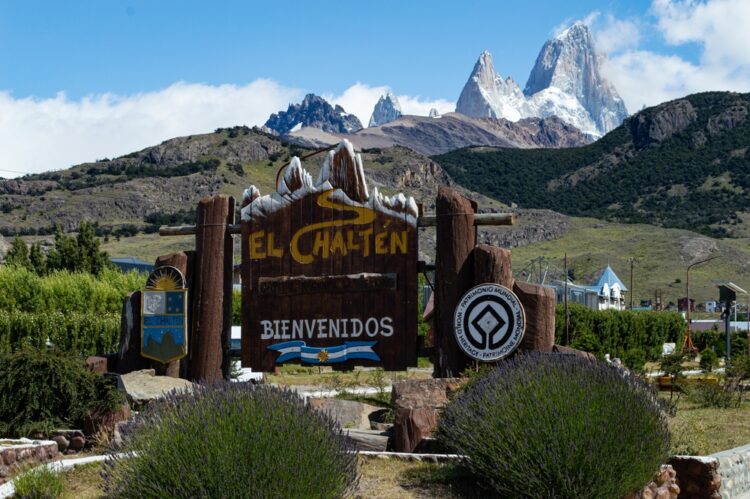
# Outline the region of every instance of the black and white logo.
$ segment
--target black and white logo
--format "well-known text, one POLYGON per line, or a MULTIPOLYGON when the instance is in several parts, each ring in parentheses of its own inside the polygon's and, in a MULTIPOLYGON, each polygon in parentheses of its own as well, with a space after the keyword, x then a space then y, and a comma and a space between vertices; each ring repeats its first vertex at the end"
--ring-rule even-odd
POLYGON ((518 298, 509 288, 496 284, 481 284, 469 290, 462 298, 454 313, 454 325, 457 342, 464 352, 473 359, 489 362, 499 360, 508 356, 520 345, 525 329, 525 317, 524 310, 518 298))

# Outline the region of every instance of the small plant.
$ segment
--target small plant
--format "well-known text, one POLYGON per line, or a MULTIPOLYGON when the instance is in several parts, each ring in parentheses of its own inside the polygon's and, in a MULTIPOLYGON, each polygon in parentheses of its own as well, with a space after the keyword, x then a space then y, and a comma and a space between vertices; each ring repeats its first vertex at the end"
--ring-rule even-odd
POLYGON ((383 368, 376 368, 372 373, 370 377, 370 381, 373 386, 378 390, 378 396, 381 400, 386 398, 386 391, 387 383, 383 368))
POLYGON ((357 482, 357 458, 352 446, 328 415, 314 411, 296 393, 267 386, 227 382, 214 385, 196 386, 191 393, 173 393, 161 400, 153 402, 130 423, 123 428, 125 457, 116 457, 106 464, 103 472, 105 493, 110 497, 340 497, 353 490, 357 482))
POLYGON ((14 481, 15 493, 15 497, 21 499, 56 499, 62 497, 64 489, 63 478, 52 470, 45 466, 39 466, 16 477, 14 481))
POLYGON ((710 372, 718 366, 718 356, 711 348, 707 348, 701 352, 701 358, 699 364, 702 370, 706 372, 710 372))
POLYGON ((724 409, 732 407, 738 407, 740 400, 734 387, 728 378, 723 384, 706 380, 696 380, 689 385, 688 391, 688 395, 691 400, 700 406, 706 408, 717 408, 724 409))
POLYGON ((623 497, 648 483, 668 456, 670 440, 666 415, 662 410, 656 393, 644 382, 604 363, 571 356, 530 354, 517 356, 500 364, 493 372, 450 402, 443 413, 438 432, 440 440, 452 450, 468 457, 467 464, 477 478, 488 482, 501 497, 535 497, 582 498, 623 497))
POLYGON ((115 409, 123 403, 123 397, 111 380, 88 370, 80 358, 67 354, 26 349, 15 353, 0 355, 0 422, 0 431, 12 437, 27 436, 40 432, 47 434, 52 428, 70 425, 77 428, 82 426, 84 416, 90 411, 98 408, 106 411, 115 409))

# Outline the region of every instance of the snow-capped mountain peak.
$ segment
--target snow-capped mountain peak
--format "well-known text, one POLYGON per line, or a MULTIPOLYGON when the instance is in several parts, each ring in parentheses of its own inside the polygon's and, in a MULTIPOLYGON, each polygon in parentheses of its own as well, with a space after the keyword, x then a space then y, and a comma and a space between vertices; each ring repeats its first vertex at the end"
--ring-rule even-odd
POLYGON ((530 111, 520 88, 512 79, 503 80, 501 76, 495 72, 492 55, 486 50, 481 53, 467 82, 457 102, 456 111, 469 116, 478 117, 503 118, 513 121, 526 117, 531 116, 530 111))
POLYGON ((389 91, 385 95, 381 96, 375 106, 369 122, 369 127, 378 126, 393 121, 403 115, 396 95, 389 91))
POLYGON ((505 80, 495 73, 491 54, 486 51, 482 52, 467 83, 460 95, 456 111, 470 116, 504 118, 514 121, 526 117, 540 117, 557 116, 592 136, 600 136, 620 125, 627 114, 624 103, 614 88, 602 75, 600 69, 601 56, 596 53, 592 34, 584 22, 578 21, 544 44, 538 56, 523 92, 510 77, 505 80))

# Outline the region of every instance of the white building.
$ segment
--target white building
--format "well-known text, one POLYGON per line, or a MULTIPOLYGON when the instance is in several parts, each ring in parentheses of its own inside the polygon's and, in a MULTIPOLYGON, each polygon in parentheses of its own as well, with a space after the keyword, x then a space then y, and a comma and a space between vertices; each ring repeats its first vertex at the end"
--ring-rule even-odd
MULTIPOLYGON (((568 298, 569 302, 582 304, 594 310, 606 310, 610 309, 619 310, 625 310, 625 294, 628 290, 610 266, 608 264, 602 271, 599 278, 594 285, 581 285, 568 281, 567 286, 568 298)), ((554 281, 553 285, 556 290, 558 303, 564 302, 565 286, 565 281, 554 281)))

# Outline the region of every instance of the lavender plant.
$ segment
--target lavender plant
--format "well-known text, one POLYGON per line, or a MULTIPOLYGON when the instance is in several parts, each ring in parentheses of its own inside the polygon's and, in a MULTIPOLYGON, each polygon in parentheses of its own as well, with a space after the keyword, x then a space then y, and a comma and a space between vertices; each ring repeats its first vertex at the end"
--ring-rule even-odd
POLYGON ((153 403, 123 430, 125 437, 124 452, 127 457, 115 458, 106 465, 103 472, 107 496, 151 498, 172 497, 219 497, 223 498, 270 497, 341 497, 355 487, 357 482, 356 455, 340 429, 328 416, 311 410, 294 392, 263 386, 256 387, 248 383, 223 383, 196 387, 192 393, 172 393, 164 399, 153 403))
POLYGON ((668 456, 670 440, 666 415, 660 408, 658 397, 647 384, 604 363, 563 355, 530 354, 517 356, 504 362, 489 375, 454 399, 444 410, 438 432, 439 438, 454 452, 468 456, 467 465, 479 479, 485 481, 503 497, 596 498, 619 498, 647 484, 668 456))

